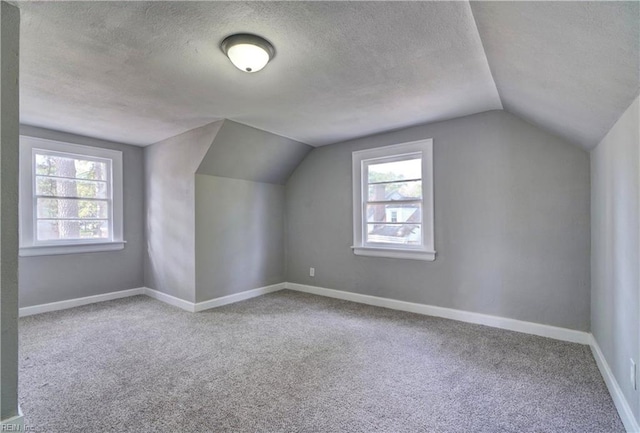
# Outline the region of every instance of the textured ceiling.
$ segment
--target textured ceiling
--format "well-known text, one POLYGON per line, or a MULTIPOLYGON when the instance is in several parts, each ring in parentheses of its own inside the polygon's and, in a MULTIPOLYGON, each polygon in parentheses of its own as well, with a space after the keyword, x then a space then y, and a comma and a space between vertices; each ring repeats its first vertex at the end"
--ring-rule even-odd
POLYGON ((22 123, 139 145, 150 144, 219 119, 226 118, 313 145, 322 145, 387 130, 502 108, 587 149, 595 146, 635 97, 639 88, 639 2, 358 2, 21 2, 21 119, 22 123), (276 58, 261 72, 247 75, 237 70, 220 51, 219 44, 224 37, 235 32, 254 32, 267 38, 276 46, 276 58))
POLYGON ((505 109, 576 144, 588 149, 596 146, 638 94, 640 63, 640 2, 472 2, 471 5, 496 84, 505 109))
POLYGON ((320 145, 391 129, 502 108, 468 2, 325 2, 19 2, 22 13, 21 36, 21 119, 23 123, 140 145, 149 144, 224 117, 309 144, 320 145), (225 36, 238 32, 258 33, 275 44, 276 58, 262 71, 253 75, 239 72, 221 52, 218 45, 225 36))

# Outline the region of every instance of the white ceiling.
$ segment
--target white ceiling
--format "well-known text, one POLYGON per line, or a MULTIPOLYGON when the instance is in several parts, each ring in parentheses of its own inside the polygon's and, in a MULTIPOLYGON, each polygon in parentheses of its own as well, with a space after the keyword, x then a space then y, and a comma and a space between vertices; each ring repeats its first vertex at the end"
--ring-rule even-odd
POLYGON ((22 12, 21 49, 21 117, 25 123, 140 145, 147 145, 223 117, 314 145, 326 144, 379 131, 502 108, 492 79, 468 3, 412 3, 232 2, 93 2, 19 3, 22 12), (236 69, 218 48, 223 37, 236 32, 254 32, 273 42, 277 52, 273 61, 260 73, 247 74, 236 69))
POLYGON ((638 94, 640 63, 640 1, 627 2, 472 2, 472 8, 497 86, 505 109, 574 143, 587 148, 595 147, 638 94))
POLYGON ((144 146, 222 118, 226 118, 313 145, 321 145, 392 129, 503 108, 588 148, 593 146, 638 93, 638 3, 612 3, 606 7, 593 3, 545 4, 541 3, 391 2, 19 2, 22 12, 21 35, 21 119, 22 123, 144 146), (263 71, 247 75, 234 68, 218 47, 224 36, 239 32, 256 33, 272 41, 277 51, 275 58, 263 71))

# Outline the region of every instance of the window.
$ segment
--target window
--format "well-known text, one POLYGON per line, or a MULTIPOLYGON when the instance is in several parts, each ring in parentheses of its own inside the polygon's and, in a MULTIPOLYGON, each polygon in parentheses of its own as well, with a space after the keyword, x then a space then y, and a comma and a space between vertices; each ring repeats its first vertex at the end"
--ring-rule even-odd
POLYGON ((26 256, 75 253, 123 249, 124 248, 122 213, 122 153, 118 151, 66 143, 31 137, 20 136, 20 256, 26 256))
POLYGON ((352 156, 353 170, 354 253, 358 255, 426 260, 433 261, 435 257, 433 227, 433 174, 432 139, 412 142, 354 152, 352 156))

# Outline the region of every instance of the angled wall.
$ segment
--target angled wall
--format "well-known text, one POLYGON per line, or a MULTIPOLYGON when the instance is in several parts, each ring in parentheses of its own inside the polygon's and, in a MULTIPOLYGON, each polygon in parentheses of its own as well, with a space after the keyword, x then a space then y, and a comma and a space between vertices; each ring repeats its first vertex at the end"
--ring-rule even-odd
POLYGON ((503 111, 492 111, 462 118, 404 129, 314 149, 291 176, 286 187, 287 281, 388 298, 457 309, 585 331, 589 329, 590 289, 589 254, 589 160, 588 153, 503 111), (353 151, 416 140, 432 137, 434 145, 435 238, 436 258, 435 262, 356 256, 352 253, 352 198, 351 155, 353 151), (315 267, 315 277, 309 277, 309 267, 315 267))
POLYGON ((620 387, 633 411, 636 420, 640 421, 640 391, 634 390, 630 380, 630 358, 640 363, 640 159, 640 101, 637 97, 605 137, 591 153, 592 180, 591 185, 592 244, 591 267, 592 279, 591 306, 591 330, 620 387))
POLYGON ((284 185, 297 166, 313 148, 303 143, 229 120, 224 120, 222 126, 216 136, 213 144, 203 159, 198 169, 198 174, 231 178, 257 182, 284 185))
POLYGON ((223 122, 215 122, 168 139, 145 148, 144 153, 145 164, 144 168, 146 189, 145 193, 147 253, 145 259, 145 286, 190 302, 195 302, 195 174, 204 156, 209 149, 223 122))
POLYGON ((223 120, 195 129, 145 148, 146 210, 147 255, 145 265, 145 286, 190 302, 200 302, 248 290, 284 282, 284 184, 293 170, 312 149, 308 145, 234 122, 223 120))
POLYGON ((195 198, 196 218, 196 301, 200 302, 285 281, 284 227, 285 193, 284 186, 291 173, 312 149, 308 145, 231 121, 225 120, 198 169, 195 198))

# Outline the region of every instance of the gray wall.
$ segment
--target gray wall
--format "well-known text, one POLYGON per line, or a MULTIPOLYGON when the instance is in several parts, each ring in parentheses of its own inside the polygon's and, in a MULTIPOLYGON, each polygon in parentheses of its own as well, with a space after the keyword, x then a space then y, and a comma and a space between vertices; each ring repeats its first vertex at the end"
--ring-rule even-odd
POLYGON ((144 148, 144 162, 146 217, 146 231, 147 249, 145 257, 144 278, 145 286, 191 302, 195 300, 195 173, 204 156, 210 147, 223 122, 215 122, 168 139, 144 148))
POLYGON ((306 144, 229 120, 224 120, 222 126, 218 132, 212 145, 199 166, 197 173, 230 178, 284 185, 291 174, 304 158, 313 148, 306 144))
POLYGON ((639 392, 633 391, 629 380, 630 358, 640 361, 639 333, 640 329, 639 301, 640 281, 639 269, 640 257, 640 164, 639 99, 636 99, 601 142, 591 153, 592 185, 592 255, 591 259, 592 279, 591 330, 626 397, 633 409, 636 419, 640 420, 640 403, 639 392))
POLYGON ((197 302, 278 283, 285 281, 284 266, 284 186, 243 180, 201 175, 196 175, 195 207, 196 211, 196 298, 197 302))
POLYGON ((405 129, 315 149, 293 173, 286 185, 287 281, 482 313, 580 330, 588 330, 590 305, 589 154, 503 111, 492 111, 463 118, 405 129), (433 137, 434 143, 436 262, 354 256, 351 250, 352 231, 351 151, 416 140, 433 137), (316 277, 309 277, 309 267, 316 267, 316 277))
POLYGON ((312 148, 306 144, 227 120, 223 120, 185 133, 145 148, 146 203, 147 209, 147 257, 145 267, 145 284, 149 287, 191 302, 199 302, 284 281, 284 184, 293 170, 312 148))
POLYGON ((197 171, 195 201, 195 257, 196 301, 200 302, 285 281, 284 260, 284 184, 297 166, 312 149, 309 145, 225 119, 211 146, 204 157, 197 171))
POLYGON ((21 133, 32 136, 97 147, 123 151, 124 225, 124 240, 127 242, 123 250, 115 251, 62 255, 21 257, 19 261, 20 295, 20 306, 24 307, 140 287, 144 285, 143 273, 144 241, 144 199, 143 148, 27 126, 21 126, 21 133))
POLYGON ((0 2, 0 52, 1 56, 0 69, 0 337, 0 421, 18 415, 18 243, 18 160, 19 150, 18 143, 19 121, 19 39, 20 13, 18 8, 5 2, 0 2))

